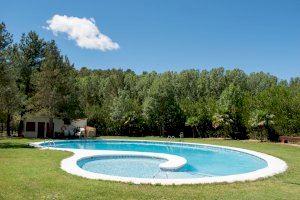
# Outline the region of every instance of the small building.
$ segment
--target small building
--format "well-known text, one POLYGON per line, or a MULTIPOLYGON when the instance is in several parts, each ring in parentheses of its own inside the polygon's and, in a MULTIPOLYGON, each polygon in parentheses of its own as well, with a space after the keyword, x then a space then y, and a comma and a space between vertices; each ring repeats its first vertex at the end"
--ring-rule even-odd
MULTIPOLYGON (((49 118, 50 117, 39 116, 41 117, 30 116, 32 117, 27 117, 23 118, 24 125, 23 129, 23 133, 24 137, 31 138, 45 138, 43 137, 51 138, 54 136, 50 135, 49 118)), ((64 121, 63 119, 57 118, 53 118, 53 132, 56 133, 63 133, 65 137, 66 135, 67 137, 66 132, 68 134, 72 133, 74 136, 74 129, 77 128, 85 128, 87 125, 87 119, 79 119, 73 120, 70 122, 64 121)))

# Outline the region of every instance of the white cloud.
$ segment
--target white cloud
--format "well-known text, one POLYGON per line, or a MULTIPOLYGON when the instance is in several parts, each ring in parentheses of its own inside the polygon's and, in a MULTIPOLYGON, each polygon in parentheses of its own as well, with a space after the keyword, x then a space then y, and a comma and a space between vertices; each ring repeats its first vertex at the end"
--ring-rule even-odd
POLYGON ((46 29, 50 30, 56 35, 59 33, 66 33, 71 40, 75 40, 77 45, 82 48, 91 49, 95 49, 103 51, 114 50, 120 48, 118 43, 114 42, 107 36, 101 33, 95 23, 95 21, 93 18, 87 19, 88 18, 69 17, 65 15, 61 16, 62 15, 54 15, 51 20, 47 20, 48 27, 47 25, 46 29))

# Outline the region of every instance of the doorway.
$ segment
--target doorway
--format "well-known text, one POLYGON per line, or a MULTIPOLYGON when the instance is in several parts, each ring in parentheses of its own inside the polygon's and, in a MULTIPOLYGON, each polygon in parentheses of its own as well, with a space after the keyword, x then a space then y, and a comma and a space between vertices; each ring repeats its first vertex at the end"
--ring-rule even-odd
MULTIPOLYGON (((46 137, 49 138, 53 138, 53 136, 54 135, 50 134, 50 126, 48 122, 47 124, 47 128, 46 137)), ((52 133, 54 133, 54 124, 53 122, 52 133)))
POLYGON ((45 122, 38 122, 38 138, 44 138, 45 128, 45 122))

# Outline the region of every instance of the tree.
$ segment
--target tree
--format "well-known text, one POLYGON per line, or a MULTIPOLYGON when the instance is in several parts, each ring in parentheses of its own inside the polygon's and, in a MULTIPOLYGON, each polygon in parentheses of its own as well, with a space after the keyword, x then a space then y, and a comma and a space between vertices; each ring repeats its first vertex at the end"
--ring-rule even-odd
POLYGON ((268 138, 270 138, 271 132, 272 131, 271 129, 274 124, 274 116, 273 114, 269 114, 268 112, 264 110, 260 110, 256 109, 251 113, 250 118, 248 122, 250 126, 251 127, 259 130, 260 135, 259 136, 260 140, 263 141, 267 135, 268 138), (266 132, 266 134, 263 133, 266 132))
POLYGON ((245 91, 247 88, 247 76, 244 71, 243 71, 239 69, 235 69, 231 70, 227 70, 225 76, 226 81, 226 85, 235 84, 233 85, 237 85, 242 89, 240 90, 245 91))
POLYGON ((40 71, 41 65, 44 58, 44 49, 46 44, 44 40, 39 37, 37 33, 30 31, 27 35, 23 34, 15 52, 14 62, 18 72, 17 84, 20 91, 24 97, 23 103, 21 107, 22 108, 20 114, 21 119, 19 125, 18 132, 20 133, 23 129, 23 122, 22 118, 26 113, 30 111, 27 104, 29 99, 34 96, 35 88, 33 84, 32 78, 34 74, 40 71))
POLYGON ((231 127, 232 130, 230 134, 230 137, 234 139, 244 139, 247 137, 243 119, 243 105, 244 95, 240 87, 233 84, 230 84, 222 93, 218 102, 218 114, 224 118, 224 116, 225 116, 232 120, 231 127))
POLYGON ((234 121, 231 118, 229 114, 221 114, 217 113, 213 115, 212 120, 212 124, 213 128, 218 129, 218 128, 222 128, 225 133, 225 134, 221 135, 226 137, 231 136, 232 132, 232 125, 234 121))
POLYGON ((139 125, 138 122, 140 121, 140 117, 141 111, 137 101, 135 99, 131 98, 130 97, 129 92, 125 90, 119 90, 119 92, 118 97, 114 98, 111 109, 110 116, 111 119, 114 125, 116 125, 117 131, 118 129, 120 133, 125 128, 129 129, 128 130, 128 134, 131 135, 131 132, 134 127, 139 125))
POLYGON ((148 95, 149 91, 149 88, 152 86, 153 82, 156 78, 158 76, 156 72, 152 72, 150 73, 144 72, 143 74, 139 76, 137 81, 136 84, 137 97, 139 101, 140 104, 142 104, 148 95))
POLYGON ((18 81, 19 87, 24 94, 29 98, 33 96, 34 91, 34 87, 32 81, 32 77, 35 72, 39 72, 44 58, 44 53, 46 42, 38 36, 38 34, 32 31, 30 31, 27 35, 23 34, 21 38, 20 43, 18 46, 20 59, 19 70, 20 73, 18 81))
POLYGON ((6 65, 2 65, 2 67, 0 63, 1 76, 0 89, 0 110, 6 114, 6 119, 7 117, 6 123, 7 131, 7 135, 10 136, 11 128, 11 122, 13 114, 14 114, 18 111, 19 111, 22 99, 17 86, 16 83, 15 76, 12 75, 15 73, 13 73, 11 68, 6 65))
POLYGON ((247 83, 249 92, 253 95, 256 95, 261 92, 276 85, 277 85, 278 80, 277 77, 267 74, 263 72, 258 72, 260 73, 252 73, 248 76, 248 80, 247 83))
POLYGON ((274 119, 276 122, 274 128, 279 135, 293 135, 299 133, 300 129, 299 130, 300 108, 299 100, 300 98, 300 93, 298 93, 296 89, 287 87, 286 86, 278 85, 279 86, 274 86, 267 89, 259 93, 255 99, 256 108, 262 110, 266 110, 271 113, 275 115, 274 119))
POLYGON ((197 126, 198 128, 199 123, 201 122, 199 118, 196 116, 190 116, 192 117, 188 117, 186 120, 186 125, 191 127, 192 128, 193 138, 195 138, 195 129, 198 136, 198 131, 199 133, 197 126))
POLYGON ((143 106, 143 113, 149 125, 154 125, 158 127, 160 131, 160 135, 164 135, 164 131, 169 129, 170 130, 177 131, 180 126, 184 125, 185 117, 179 105, 175 100, 174 87, 172 83, 172 74, 166 73, 161 76, 156 78, 153 83, 151 87, 148 95, 145 99, 143 106))
POLYGON ((209 86, 210 88, 209 77, 209 72, 206 70, 202 70, 199 75, 199 77, 197 81, 197 89, 198 93, 197 91, 199 97, 206 97, 210 96, 210 90, 209 86))
POLYGON ((198 87, 199 71, 197 70, 185 70, 180 73, 180 75, 179 73, 175 79, 175 84, 176 96, 178 100, 182 99, 183 98, 187 98, 191 101, 195 101, 198 100, 199 96, 198 87))
POLYGON ((45 53, 45 57, 41 65, 40 72, 36 73, 34 77, 34 82, 36 86, 36 92, 32 100, 32 105, 35 109, 35 110, 48 116, 49 116, 49 125, 50 135, 55 136, 53 132, 53 117, 67 118, 71 119, 80 114, 80 110, 78 107, 78 103, 76 83, 74 68, 69 62, 68 59, 61 56, 59 51, 54 41, 46 44, 45 53))
POLYGON ((213 97, 218 98, 226 86, 225 74, 224 68, 220 67, 221 68, 213 68, 209 73, 208 78, 207 82, 208 81, 209 86, 208 88, 209 96, 213 97))
POLYGON ((16 75, 14 67, 14 63, 12 61, 12 38, 11 34, 7 32, 5 24, 1 22, 0 27, 0 72, 1 70, 0 79, 0 108, 2 112, 6 114, 7 135, 10 136, 11 124, 12 115, 19 110, 21 102, 21 96, 17 87, 16 82, 16 75))
POLYGON ((197 101, 191 101, 187 98, 182 100, 181 99, 180 106, 186 117, 186 120, 185 125, 191 127, 193 137, 197 136, 198 137, 207 137, 208 133, 211 128, 211 116, 213 112, 212 110, 214 110, 214 105, 213 104, 215 103, 213 99, 209 99, 203 98, 197 101))

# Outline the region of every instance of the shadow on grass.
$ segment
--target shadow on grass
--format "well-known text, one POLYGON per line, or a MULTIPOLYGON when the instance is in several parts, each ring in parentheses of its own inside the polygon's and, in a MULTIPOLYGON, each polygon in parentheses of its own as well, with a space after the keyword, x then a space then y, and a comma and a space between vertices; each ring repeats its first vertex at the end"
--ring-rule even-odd
POLYGON ((10 148, 14 149, 21 148, 34 148, 28 145, 30 144, 25 144, 10 142, 0 142, 0 149, 8 149, 10 148))
POLYGON ((295 185, 300 185, 300 183, 291 181, 284 181, 285 183, 295 185))

